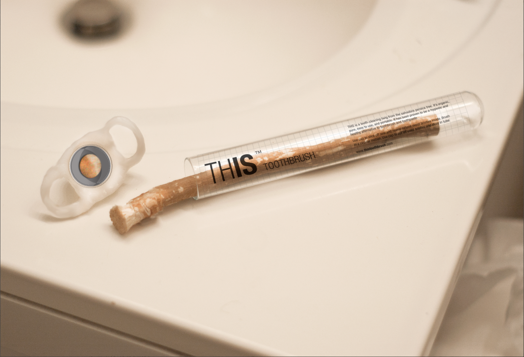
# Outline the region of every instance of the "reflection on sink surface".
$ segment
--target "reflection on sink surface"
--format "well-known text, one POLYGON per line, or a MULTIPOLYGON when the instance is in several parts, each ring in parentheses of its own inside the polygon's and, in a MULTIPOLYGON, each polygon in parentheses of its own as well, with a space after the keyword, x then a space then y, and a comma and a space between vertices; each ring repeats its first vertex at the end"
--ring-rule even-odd
POLYGON ((97 42, 80 41, 67 33, 61 23, 63 15, 73 1, 2 0, 2 100, 24 104, 77 108, 143 108, 192 105, 263 93, 274 97, 304 86, 316 78, 339 78, 344 73, 348 82, 355 83, 359 90, 372 90, 380 95, 379 83, 390 82, 400 89, 425 74, 465 45, 491 12, 494 0, 470 2, 453 1, 422 3, 415 1, 320 0, 252 1, 229 0, 225 1, 128 1, 119 3, 127 15, 128 24, 119 37, 97 42))

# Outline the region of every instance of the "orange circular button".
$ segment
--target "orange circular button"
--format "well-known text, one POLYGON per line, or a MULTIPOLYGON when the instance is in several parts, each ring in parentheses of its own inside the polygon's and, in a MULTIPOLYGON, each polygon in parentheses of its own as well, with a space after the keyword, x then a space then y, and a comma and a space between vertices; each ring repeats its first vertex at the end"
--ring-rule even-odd
POLYGON ((79 164, 80 172, 87 178, 93 178, 99 175, 99 174, 101 170, 101 164, 100 160, 96 155, 92 154, 86 154, 81 160, 79 164))

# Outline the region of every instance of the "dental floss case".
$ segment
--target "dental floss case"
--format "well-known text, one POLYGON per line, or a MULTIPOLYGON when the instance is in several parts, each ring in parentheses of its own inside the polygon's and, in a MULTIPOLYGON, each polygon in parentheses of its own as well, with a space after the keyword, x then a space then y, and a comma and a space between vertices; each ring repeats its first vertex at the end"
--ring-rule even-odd
POLYGON ((106 123, 104 127, 96 131, 89 132, 70 146, 59 159, 56 165, 51 167, 44 177, 41 187, 41 194, 42 200, 48 209, 58 218, 68 218, 77 216, 87 211, 95 204, 115 192, 121 185, 128 170, 142 159, 145 152, 145 145, 143 135, 135 124, 125 117, 114 117, 106 123), (137 146, 136 153, 127 159, 118 151, 110 131, 113 127, 118 125, 130 129, 136 138, 137 146), (60 205, 51 198, 51 188, 54 182, 60 179, 64 179, 70 184, 78 196, 78 200, 70 204, 60 205))

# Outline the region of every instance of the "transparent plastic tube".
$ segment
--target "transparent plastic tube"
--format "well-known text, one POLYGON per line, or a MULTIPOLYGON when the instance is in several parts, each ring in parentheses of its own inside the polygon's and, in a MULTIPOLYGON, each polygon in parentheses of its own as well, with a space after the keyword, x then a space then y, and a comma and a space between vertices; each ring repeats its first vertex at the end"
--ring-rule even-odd
POLYGON ((311 129, 188 158, 184 161, 186 175, 194 175, 197 183, 197 194, 195 200, 287 177, 309 171, 393 150, 425 141, 434 137, 464 132, 477 128, 482 123, 483 111, 481 100, 474 94, 469 92, 461 92, 373 114, 350 119, 311 129))

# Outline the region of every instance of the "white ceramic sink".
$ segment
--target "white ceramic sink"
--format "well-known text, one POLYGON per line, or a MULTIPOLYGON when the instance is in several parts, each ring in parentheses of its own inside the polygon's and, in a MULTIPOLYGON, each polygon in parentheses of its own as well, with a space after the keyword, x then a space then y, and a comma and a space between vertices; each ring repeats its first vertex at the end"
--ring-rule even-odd
MULTIPOLYGON (((428 4, 415 1, 321 0, 269 0, 250 2, 236 0, 220 1, 127 1, 120 4, 128 15, 128 24, 122 34, 116 38, 102 41, 80 41, 65 32, 60 20, 71 1, 2 1, 2 99, 8 102, 55 107, 82 108, 151 108, 195 105, 241 97, 241 102, 251 103, 261 96, 277 96, 308 84, 315 79, 327 80, 327 75, 338 76, 344 73, 359 92, 373 90, 377 99, 384 95, 376 86, 377 77, 383 83, 393 82, 395 90, 413 82, 436 67, 465 45, 490 14, 494 1, 445 1, 428 4)), ((345 93, 348 100, 357 98, 357 93, 345 93)))
MULTIPOLYGON (((197 355, 419 355, 428 354, 467 250, 522 95, 522 2, 509 0, 245 1, 124 1, 121 5, 131 17, 121 36, 100 42, 80 41, 65 33, 59 21, 69 1, 1 1, 1 169, 1 225, 2 297, 62 313, 77 325, 93 324, 95 330, 123 333, 127 339, 172 353, 176 351, 197 355), (329 123, 338 119, 366 114, 466 90, 476 93, 484 102, 486 116, 477 132, 439 139, 434 142, 203 200, 183 203, 140 225, 122 238, 112 227, 107 213, 112 205, 121 204, 156 185, 184 176, 183 158, 329 123), (118 115, 130 117, 145 135, 146 153, 118 191, 76 219, 61 220, 51 217, 40 199, 39 190, 44 173, 73 141, 118 115)), ((56 342, 60 336, 9 347, 23 354, 59 353, 72 344, 56 342)), ((82 351, 100 352, 88 345, 82 351)))

